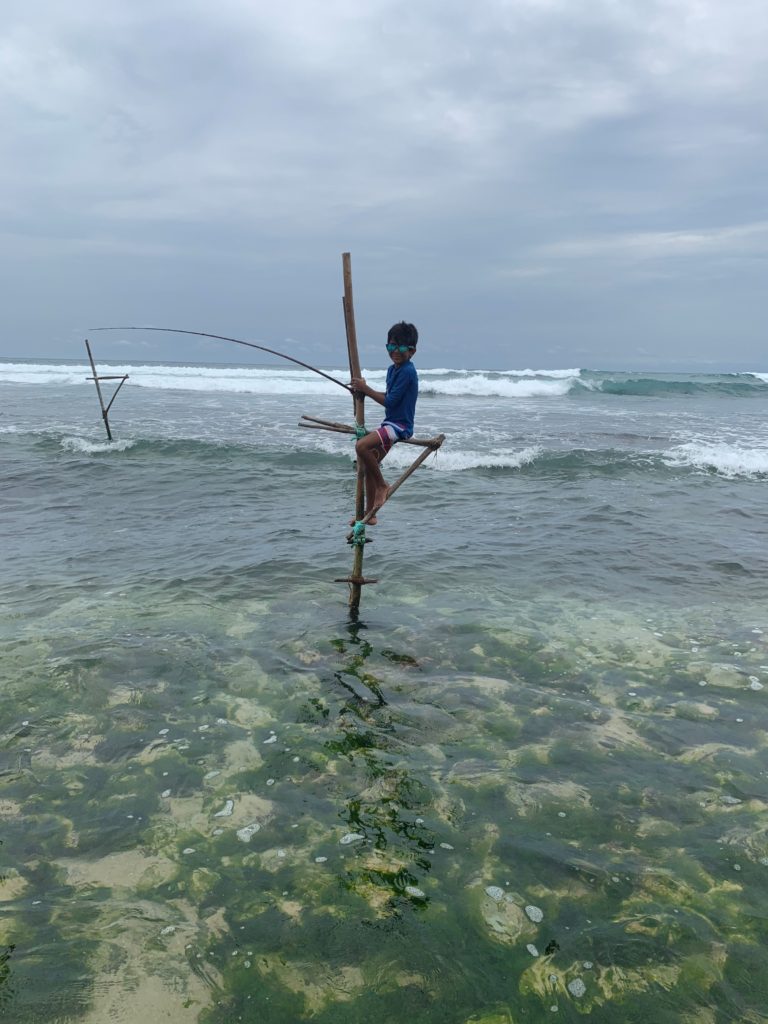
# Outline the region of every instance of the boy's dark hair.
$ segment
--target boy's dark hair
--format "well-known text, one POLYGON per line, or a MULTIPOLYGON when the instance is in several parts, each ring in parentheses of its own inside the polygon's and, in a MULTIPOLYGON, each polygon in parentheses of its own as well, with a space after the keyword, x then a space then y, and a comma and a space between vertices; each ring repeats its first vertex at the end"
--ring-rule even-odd
POLYGON ((392 344, 405 345, 416 348, 418 340, 418 332, 415 325, 402 321, 390 327, 387 338, 387 342, 392 344))

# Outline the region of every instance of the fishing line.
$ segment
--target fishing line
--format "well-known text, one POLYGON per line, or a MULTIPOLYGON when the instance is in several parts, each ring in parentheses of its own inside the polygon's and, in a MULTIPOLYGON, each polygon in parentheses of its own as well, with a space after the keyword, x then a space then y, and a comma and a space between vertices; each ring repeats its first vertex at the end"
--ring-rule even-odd
POLYGON ((228 341, 269 353, 299 365, 337 384, 346 390, 351 391, 351 386, 324 372, 294 357, 258 344, 231 337, 218 335, 204 332, 168 328, 128 326, 130 327, 102 327, 91 329, 91 331, 103 331, 120 330, 165 332, 199 336, 228 341))

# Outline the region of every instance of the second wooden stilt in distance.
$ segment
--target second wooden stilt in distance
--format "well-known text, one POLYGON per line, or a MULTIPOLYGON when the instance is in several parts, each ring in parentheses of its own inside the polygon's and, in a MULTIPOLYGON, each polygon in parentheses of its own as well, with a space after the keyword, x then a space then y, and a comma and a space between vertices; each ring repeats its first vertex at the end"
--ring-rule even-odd
POLYGON ((96 390, 107 435, 109 441, 113 440, 108 417, 109 411, 121 387, 130 376, 126 374, 122 375, 98 375, 88 340, 86 339, 85 344, 93 376, 89 378, 95 382, 96 390), (108 404, 105 405, 100 385, 101 381, 109 381, 113 380, 120 380, 108 404))

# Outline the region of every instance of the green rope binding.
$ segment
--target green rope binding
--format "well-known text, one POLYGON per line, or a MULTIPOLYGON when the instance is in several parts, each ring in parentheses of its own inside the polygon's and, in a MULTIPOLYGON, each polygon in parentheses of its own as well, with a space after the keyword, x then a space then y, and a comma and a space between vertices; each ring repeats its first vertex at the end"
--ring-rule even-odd
POLYGON ((355 427, 355 435, 358 440, 367 435, 368 431, 364 424, 357 424, 355 427))

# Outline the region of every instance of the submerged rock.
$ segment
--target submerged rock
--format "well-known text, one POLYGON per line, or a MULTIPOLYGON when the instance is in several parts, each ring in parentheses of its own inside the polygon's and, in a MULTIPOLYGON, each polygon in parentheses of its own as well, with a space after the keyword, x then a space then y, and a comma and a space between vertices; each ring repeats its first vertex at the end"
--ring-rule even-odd
MULTIPOLYGON (((535 933, 531 924, 524 914, 522 909, 511 896, 502 892, 502 897, 498 900, 486 893, 481 902, 481 913, 484 921, 490 930, 490 937, 505 944, 512 945, 522 937, 532 937, 535 933)), ((499 887, 488 887, 493 890, 499 887)))
POLYGON ((176 867, 172 860, 160 854, 145 855, 140 849, 109 854, 99 859, 80 859, 62 858, 55 862, 67 871, 67 883, 76 886, 84 886, 88 885, 110 887, 154 888, 169 881, 176 872, 176 867))
MULTIPOLYGON (((304 1019, 310 1019, 324 1011, 328 1011, 328 1018, 333 1017, 332 1006, 339 1002, 348 1003, 357 998, 367 990, 366 980, 359 966, 336 966, 332 974, 317 970, 315 962, 311 960, 290 960, 282 953, 267 953, 259 957, 259 973, 271 986, 276 985, 289 992, 300 994, 305 1007, 304 1019)), ((291 1015, 292 1021, 299 1015, 291 1015)), ((255 1020, 260 1018, 248 1017, 255 1020)))
POLYGON ((503 889, 500 887, 491 885, 485 888, 486 894, 492 899, 497 902, 503 900, 505 894, 503 889))
POLYGON ((691 721, 701 721, 715 718, 719 716, 719 712, 717 708, 702 702, 690 700, 683 700, 672 703, 670 706, 675 716, 679 718, 691 721))
POLYGON ((261 829, 261 825, 256 821, 236 831, 237 839, 245 843, 249 843, 252 837, 261 829))
POLYGON ((426 899, 426 894, 420 888, 411 885, 407 885, 404 890, 406 894, 414 898, 419 899, 426 899))
POLYGON ((189 878, 187 885, 187 892, 190 898, 197 903, 202 902, 210 893, 214 891, 220 881, 220 876, 215 872, 207 868, 202 867, 194 870, 189 878))
POLYGON ((707 665, 702 663, 694 667, 702 668, 701 675, 712 685, 722 688, 735 689, 739 688, 743 683, 743 675, 730 665, 724 664, 719 664, 707 665))
POLYGON ((27 881, 19 872, 14 869, 6 869, 0 877, 0 902, 5 901, 11 901, 17 899, 24 891, 27 887, 27 881))

